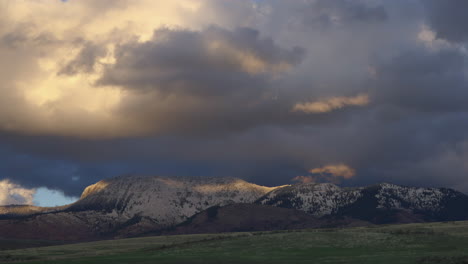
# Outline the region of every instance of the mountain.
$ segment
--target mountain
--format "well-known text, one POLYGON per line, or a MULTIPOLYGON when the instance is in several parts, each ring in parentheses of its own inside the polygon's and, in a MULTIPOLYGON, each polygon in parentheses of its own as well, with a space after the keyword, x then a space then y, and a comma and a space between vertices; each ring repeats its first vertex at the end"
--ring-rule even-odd
POLYGON ((235 178, 211 178, 207 177, 189 178, 144 177, 136 176, 123 176, 101 181, 86 188, 78 201, 68 206, 48 211, 31 207, 28 214, 26 207, 20 213, 12 214, 12 209, 2 209, 9 214, 0 215, 0 233, 2 237, 59 240, 86 240, 104 238, 133 236, 153 230, 159 230, 179 224, 195 214, 213 206, 222 206, 235 203, 252 203, 275 188, 260 186, 235 178))
POLYGON ((234 203, 252 203, 275 188, 260 186, 235 178, 210 178, 206 177, 192 178, 137 177, 133 176, 127 176, 101 181, 88 187, 84 191, 79 201, 70 206, 67 210, 77 212, 90 210, 107 212, 123 218, 130 219, 136 216, 154 219, 162 226, 170 226, 181 222, 201 211, 216 205, 221 206, 234 203))
POLYGON ((341 188, 333 184, 326 183, 320 184, 311 183, 274 187, 264 187, 234 178, 213 178, 153 177, 123 176, 101 181, 86 188, 78 201, 66 206, 51 208, 24 206, 14 206, 0 207, 0 237, 6 238, 78 241, 120 237, 138 236, 144 234, 169 234, 255 230, 286 229, 396 223, 460 220, 468 220, 468 196, 455 190, 440 188, 413 188, 384 183, 365 187, 351 188, 341 188))
POLYGON ((67 208, 67 206, 49 207, 42 207, 27 205, 8 205, 6 206, 0 206, 0 219, 10 218, 12 217, 27 216, 33 214, 46 213, 59 211, 63 209, 67 208))
POLYGON ((463 220, 468 219, 468 196, 455 190, 443 188, 421 188, 407 187, 384 183, 371 186, 356 188, 342 188, 330 183, 318 184, 311 183, 293 185, 274 190, 257 201, 260 204, 301 210, 318 217, 350 217, 379 224, 388 223, 463 220))
POLYGON ((371 223, 348 218, 336 219, 321 219, 299 210, 256 204, 232 204, 223 207, 217 206, 212 207, 197 214, 175 227, 156 234, 185 234, 208 233, 235 232, 243 232, 281 230, 302 229, 307 228, 336 227, 369 225, 371 223))

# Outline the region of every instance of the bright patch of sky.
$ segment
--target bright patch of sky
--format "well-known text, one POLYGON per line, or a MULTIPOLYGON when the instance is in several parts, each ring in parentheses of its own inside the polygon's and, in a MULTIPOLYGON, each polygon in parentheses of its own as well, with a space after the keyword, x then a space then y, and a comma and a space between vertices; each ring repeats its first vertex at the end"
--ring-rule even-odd
POLYGON ((63 192, 55 190, 51 190, 43 187, 37 189, 36 193, 34 195, 34 205, 46 207, 57 206, 69 204, 74 202, 78 200, 80 198, 76 197, 69 197, 64 195, 63 192))

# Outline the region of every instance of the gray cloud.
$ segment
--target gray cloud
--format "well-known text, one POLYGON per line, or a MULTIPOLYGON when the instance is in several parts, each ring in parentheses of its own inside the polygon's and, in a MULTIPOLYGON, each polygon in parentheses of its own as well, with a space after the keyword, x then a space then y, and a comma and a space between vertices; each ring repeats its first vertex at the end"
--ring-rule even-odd
POLYGON ((417 50, 403 51, 392 59, 375 66, 377 77, 372 85, 376 86, 375 93, 377 103, 384 104, 392 104, 412 110, 428 112, 447 112, 468 111, 468 106, 465 99, 468 95, 466 76, 465 55, 459 51, 452 49, 443 49, 437 52, 419 49, 417 50))
POLYGON ((423 0, 423 2, 426 6, 428 11, 428 18, 429 24, 435 31, 437 37, 453 42, 464 42, 468 40, 468 29, 466 25, 468 24, 468 18, 466 15, 466 11, 468 8, 468 2, 463 0, 450 0, 446 1, 430 0, 423 0))
POLYGON ((232 31, 213 26, 201 31, 196 31, 161 29, 155 31, 153 39, 142 43, 134 42, 121 45, 116 49, 116 63, 107 67, 97 84, 119 86, 130 92, 128 99, 119 106, 119 114, 148 126, 149 131, 184 133, 202 133, 211 134, 223 131, 245 129, 266 123, 275 122, 279 113, 289 111, 289 102, 278 102, 274 97, 283 76, 300 64, 305 55, 305 51, 297 46, 287 49, 279 47, 272 39, 262 38, 258 31, 248 28, 238 28, 232 31))
MULTIPOLYGON (((418 38, 426 23, 441 38, 458 43, 466 40, 459 12, 465 4, 455 1, 428 2, 371 0, 367 1, 324 0, 310 1, 209 1, 180 8, 191 23, 155 29, 153 35, 139 35, 125 27, 118 28, 96 40, 89 35, 65 41, 57 34, 42 34, 23 29, 11 30, 2 35, 0 54, 11 64, 1 73, 1 126, 0 139, 0 156, 5 162, 0 165, 0 178, 8 178, 28 188, 42 186, 63 190, 70 195, 78 195, 83 187, 102 178, 123 174, 196 175, 241 177, 261 184, 276 185, 289 183, 295 176, 306 175, 311 169, 340 164, 355 171, 356 175, 341 182, 345 185, 361 185, 385 181, 399 184, 452 187, 468 192, 466 159, 468 155, 467 79, 466 54, 462 46, 418 38), (41 80, 40 61, 48 49, 61 46, 74 48, 73 56, 65 57, 59 52, 52 62, 59 61, 61 66, 52 76, 59 78, 59 87, 93 74, 97 81, 88 87, 90 96, 77 99, 79 105, 93 99, 94 95, 110 86, 120 95, 112 108, 74 109, 73 115, 62 116, 63 106, 76 100, 73 93, 70 101, 48 101, 42 107, 55 115, 48 119, 37 119, 35 113, 38 109, 21 96, 26 90, 14 89, 19 80, 41 80), (26 132, 6 129, 20 119, 48 127, 58 124, 67 128, 63 134, 26 132), (95 129, 101 138, 84 138, 70 132, 84 127, 95 129), (119 126, 94 117, 100 112, 124 122, 119 126), (138 133, 111 133, 122 128, 138 128, 138 133), (294 111, 294 106, 303 104, 302 111, 294 111), (100 60, 107 55, 113 57, 104 63, 100 60)), ((131 2, 121 1, 118 7, 110 9, 90 1, 86 6, 93 10, 87 17, 101 12, 125 12, 131 2)))
POLYGON ((369 5, 361 1, 337 0, 320 0, 316 1, 313 1, 305 10, 303 19, 305 23, 310 25, 319 24, 326 27, 339 25, 344 26, 348 25, 351 23, 372 23, 385 21, 388 17, 388 15, 384 7, 380 5, 369 5))
POLYGON ((155 31, 153 39, 143 43, 134 42, 121 45, 116 50, 116 63, 108 67, 98 83, 102 85, 118 85, 128 89, 138 89, 155 90, 165 93, 171 93, 184 92, 203 95, 210 94, 221 94, 254 89, 248 82, 254 83, 266 80, 300 63, 304 55, 304 49, 297 47, 290 50, 279 48, 271 39, 261 38, 258 31, 250 28, 238 28, 233 31, 225 30, 218 27, 211 27, 201 32, 182 30, 159 29, 155 31))
POLYGON ((100 45, 95 44, 90 42, 88 42, 81 45, 83 46, 80 51, 75 58, 68 62, 57 74, 74 75, 80 73, 90 73, 94 72, 95 68, 95 63, 96 65, 98 59, 105 56, 107 51, 100 45))

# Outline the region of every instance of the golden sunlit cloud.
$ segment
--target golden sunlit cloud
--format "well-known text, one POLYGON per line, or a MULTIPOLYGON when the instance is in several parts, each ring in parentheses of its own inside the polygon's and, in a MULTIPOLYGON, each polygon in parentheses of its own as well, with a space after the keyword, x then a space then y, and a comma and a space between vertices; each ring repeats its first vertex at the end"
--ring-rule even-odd
POLYGON ((369 104, 370 100, 368 94, 362 94, 352 97, 334 97, 328 98, 318 101, 303 103, 299 103, 294 106, 293 109, 294 112, 315 113, 325 113, 344 108, 350 106, 364 106, 369 104))
POLYGON ((327 174, 334 177, 341 177, 347 179, 349 179, 355 176, 355 170, 352 168, 344 164, 331 164, 333 165, 328 165, 323 167, 311 169, 309 173, 318 174, 327 174))
MULTIPOLYGON (((1 67, 7 70, 0 72, 0 130, 23 134, 40 134, 95 138, 104 138, 138 136, 167 131, 167 127, 177 127, 176 117, 168 117, 168 113, 192 113, 202 111, 211 97, 180 93, 174 96, 169 94, 179 89, 194 90, 194 82, 205 82, 202 87, 219 94, 226 94, 218 91, 232 84, 232 89, 240 89, 251 84, 234 85, 229 78, 237 74, 233 79, 242 81, 251 77, 253 82, 267 78, 275 78, 287 71, 300 61, 303 52, 279 49, 269 38, 263 39, 256 30, 236 31, 238 25, 233 26, 232 21, 215 10, 211 0, 182 0, 178 1, 136 0, 95 1, 91 0, 69 1, 48 0, 0 1, 0 47, 1 67), (192 44, 202 46, 200 54, 190 54, 190 48, 179 46, 185 40, 175 39, 168 49, 178 49, 168 55, 165 51, 158 55, 168 58, 157 67, 152 67, 162 60, 149 55, 159 45, 164 45, 164 35, 160 29, 170 32, 191 32, 195 36, 192 44), (122 69, 117 61, 125 50, 133 45, 142 59, 134 62, 146 65, 130 73, 135 65, 122 69), (119 83, 99 83, 108 68, 115 70, 119 83), (143 91, 125 84, 130 81, 144 81, 150 79, 145 85, 152 88, 143 91), (210 74, 219 68, 225 75, 214 84, 210 74), (185 63, 198 56, 202 59, 191 65, 185 63), (220 30, 207 33, 206 28, 216 26, 220 30), (281 56, 293 54, 295 58, 287 60, 281 56), (203 63, 217 65, 205 69, 203 63), (184 71, 185 66, 188 74, 170 74, 184 71), (150 76, 163 76, 155 81, 150 76)), ((253 4, 248 0, 239 5, 253 9, 253 4)), ((165 34, 173 38, 177 34, 165 34)))
POLYGON ((329 182, 334 183, 339 183, 341 179, 349 179, 354 177, 356 173, 354 169, 344 164, 331 164, 329 165, 309 170, 310 173, 315 175, 303 176, 298 176, 293 178, 292 181, 303 183, 329 182))
MULTIPOLYGON (((84 0, 63 2, 56 0, 0 1, 0 14, 2 26, 0 30, 0 54, 2 58, 1 67, 7 69, 0 74, 0 92, 4 95, 0 99, 0 105, 8 108, 0 112, 0 129, 25 134, 52 134, 83 137, 107 137, 126 136, 147 133, 149 129, 143 125, 135 124, 133 118, 119 115, 118 110, 126 93, 121 87, 109 86, 96 87, 95 82, 102 75, 103 66, 115 63, 114 54, 115 47, 130 40, 145 41, 151 38, 155 29, 162 27, 178 27, 196 30, 202 28, 203 23, 196 20, 202 2, 196 3, 190 0, 172 1, 135 0, 101 1, 84 0), (85 70, 70 68, 73 74, 62 74, 67 65, 73 65, 74 60, 80 55, 84 57, 85 70), (98 54, 81 54, 89 43, 103 48, 98 54)), ((246 70, 255 71, 263 69, 260 61, 239 55, 239 59, 245 64, 246 70)))

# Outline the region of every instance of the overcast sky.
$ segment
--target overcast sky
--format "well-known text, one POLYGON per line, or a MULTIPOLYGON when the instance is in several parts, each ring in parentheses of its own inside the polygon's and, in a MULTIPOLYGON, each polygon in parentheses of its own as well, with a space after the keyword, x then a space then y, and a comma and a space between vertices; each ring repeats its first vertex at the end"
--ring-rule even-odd
POLYGON ((126 174, 175 176, 233 176, 264 185, 290 184, 295 181, 329 181, 346 186, 358 186, 384 182, 414 186, 450 187, 468 193, 468 88, 467 83, 468 1, 461 0, 197 0, 160 1, 156 0, 24 0, 18 1, 0 0, 0 204, 23 203, 49 204, 46 199, 57 201, 57 194, 78 197, 86 186, 105 178, 126 174))

